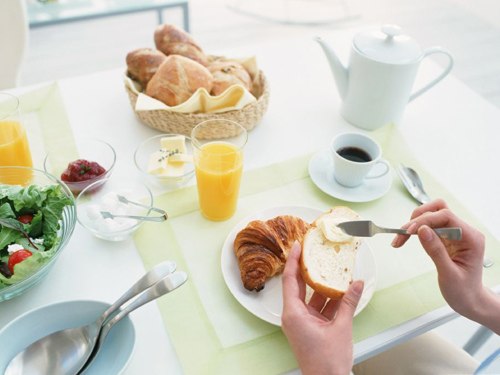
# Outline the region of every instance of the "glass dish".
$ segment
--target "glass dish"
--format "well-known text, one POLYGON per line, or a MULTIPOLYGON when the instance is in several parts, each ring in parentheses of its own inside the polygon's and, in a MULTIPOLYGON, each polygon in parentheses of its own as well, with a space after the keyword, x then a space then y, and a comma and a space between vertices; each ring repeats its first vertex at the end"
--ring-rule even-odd
MULTIPOLYGON (((99 205, 98 214, 99 211, 109 211, 113 214, 122 214, 129 215, 148 216, 151 214, 151 210, 135 207, 138 211, 131 213, 117 212, 111 212, 105 205, 109 200, 110 194, 116 193, 125 196, 128 200, 148 206, 153 206, 153 196, 149 188, 144 184, 135 180, 123 178, 119 179, 103 179, 90 185, 79 194, 76 199, 76 204, 78 208, 77 220, 83 227, 99 238, 110 241, 121 241, 130 237, 142 224, 144 220, 137 220, 137 223, 124 229, 110 230, 110 225, 105 225, 101 222, 96 222, 100 218, 89 217, 89 205, 99 205)), ((131 206, 133 210, 135 205, 131 206)))
POLYGON ((116 162, 116 154, 114 148, 106 142, 95 138, 83 138, 78 141, 78 150, 77 157, 68 160, 68 154, 60 151, 53 151, 48 154, 44 161, 44 170, 60 178, 62 173, 65 171, 69 163, 79 159, 84 159, 92 162, 96 162, 106 170, 103 174, 88 180, 79 182, 64 182, 76 196, 90 185, 96 182, 110 177, 116 162))
MULTIPOLYGON (((160 134, 147 139, 139 145, 134 154, 134 161, 141 174, 145 176, 148 182, 154 185, 166 188, 173 188, 182 186, 188 182, 194 175, 194 165, 191 161, 184 164, 185 173, 181 176, 177 177, 166 177, 154 175, 147 172, 148 167, 151 155, 156 151, 158 151, 161 147, 161 138, 179 136, 176 134, 160 134)), ((184 136, 186 141, 186 154, 193 155, 190 137, 184 136)))
POLYGON ((62 219, 59 223, 60 226, 58 236, 62 238, 56 246, 57 249, 55 255, 44 265, 32 274, 23 280, 15 284, 0 289, 0 302, 19 295, 35 285, 43 279, 54 266, 59 256, 67 244, 72 234, 76 224, 76 211, 75 200, 70 190, 62 181, 50 174, 40 170, 24 167, 0 167, 0 184, 10 184, 23 179, 23 185, 34 184, 43 186, 56 184, 61 185, 61 192, 72 200, 72 204, 65 207, 62 214, 62 219), (26 178, 27 174, 31 177, 26 178))

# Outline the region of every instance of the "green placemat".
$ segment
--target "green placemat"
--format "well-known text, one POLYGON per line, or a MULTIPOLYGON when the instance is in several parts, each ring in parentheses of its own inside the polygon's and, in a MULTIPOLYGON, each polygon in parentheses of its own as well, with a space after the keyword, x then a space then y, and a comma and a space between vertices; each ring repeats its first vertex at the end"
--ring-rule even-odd
MULTIPOLYGON (((259 210, 275 206, 299 205, 315 207, 324 210, 336 205, 348 205, 364 217, 386 226, 399 226, 407 221, 416 205, 394 175, 393 184, 387 195, 373 202, 354 204, 340 201, 321 192, 309 178, 307 168, 311 155, 303 155, 290 160, 244 173, 237 214, 226 222, 212 222, 204 219, 198 210, 196 187, 189 187, 156 197, 154 204, 169 211, 169 220, 162 224, 145 224, 133 237, 147 270, 163 260, 176 260, 180 269, 189 272, 190 280, 183 288, 158 302, 166 327, 185 374, 276 374, 296 368, 297 364, 284 336, 279 328, 262 321, 245 310, 233 297, 226 286, 221 273, 220 254, 224 240, 234 226, 245 217, 259 210)), ((376 236, 368 240, 377 261, 378 275, 377 290, 369 304, 354 320, 354 341, 358 342, 444 305, 437 284, 434 266, 415 239, 410 240, 404 248, 397 250, 390 247, 392 236, 376 236)), ((385 158, 395 167, 401 162, 418 169, 431 196, 445 198, 454 211, 485 233, 490 256, 497 264, 485 271, 485 283, 490 286, 500 284, 498 265, 500 260, 498 241, 455 199, 409 154, 403 138, 395 127, 389 126, 370 134, 381 143, 385 158)))

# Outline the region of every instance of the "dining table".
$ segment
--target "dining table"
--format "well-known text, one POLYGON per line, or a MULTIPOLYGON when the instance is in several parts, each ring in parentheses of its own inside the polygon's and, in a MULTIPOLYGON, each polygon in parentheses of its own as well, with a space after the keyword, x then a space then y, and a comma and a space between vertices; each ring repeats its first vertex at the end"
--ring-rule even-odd
MULTIPOLYGON (((303 168, 312 155, 329 148, 331 138, 342 132, 353 131, 372 135, 381 143, 383 155, 398 147, 403 148, 390 159, 392 186, 398 199, 408 199, 401 210, 384 196, 360 207, 378 224, 388 227, 400 227, 418 205, 407 194, 393 169, 398 167, 398 156, 407 155, 417 168, 432 198, 449 197, 451 205, 487 232, 486 253, 496 263, 484 272, 499 274, 500 250, 493 245, 500 239, 500 196, 497 189, 500 184, 497 149, 500 145, 500 110, 451 74, 427 92, 407 105, 400 123, 391 125, 390 132, 398 134, 388 143, 383 129, 371 132, 360 129, 344 120, 340 114, 341 100, 325 56, 312 37, 316 31, 309 29, 299 38, 270 37, 266 42, 209 52, 214 54, 238 57, 255 56, 270 85, 270 102, 267 112, 259 124, 248 133, 248 142, 244 151, 244 175, 251 179, 253 172, 285 163, 291 168, 303 168)), ((58 302, 74 300, 96 300, 112 303, 150 267, 138 249, 151 243, 151 252, 169 251, 172 242, 146 239, 152 230, 120 242, 110 242, 97 238, 77 223, 73 236, 52 270, 40 283, 19 296, 0 303, 0 329, 27 311, 58 302)), ((124 67, 7 91, 22 98, 26 96, 43 106, 51 95, 57 97, 56 104, 52 103, 47 119, 37 119, 48 129, 66 121, 76 143, 86 136, 96 137, 110 143, 116 149, 117 159, 112 178, 125 177, 144 179, 134 164, 134 152, 141 141, 160 133, 136 119, 124 87, 124 67)), ((194 365, 203 355, 195 351, 209 345, 192 338, 193 352, 187 355, 176 346, 180 333, 167 323, 177 296, 188 292, 185 286, 161 299, 165 312, 154 302, 130 314, 136 332, 135 349, 123 374, 173 374, 205 372, 194 365)), ((405 263, 405 249, 391 249, 392 236, 380 235, 367 240, 375 258, 379 275, 374 299, 367 307, 367 314, 385 315, 384 305, 389 309, 399 305, 403 315, 408 298, 404 289, 398 294, 383 293, 394 287, 395 279, 404 284, 404 277, 418 277, 424 272, 430 272, 432 264, 423 256, 412 266, 405 263)), ((450 321, 458 316, 449 306, 439 301, 418 313, 412 314, 395 325, 371 331, 368 327, 354 340, 354 362, 358 363, 450 321)), ((208 321, 218 309, 209 293, 202 294, 203 273, 192 263, 197 252, 212 251, 215 259, 220 259, 221 248, 201 248, 191 250, 178 268, 188 272, 191 281, 200 291, 200 304, 185 303, 176 307, 176 324, 182 326, 182 314, 184 310, 186 331, 195 311, 206 306, 208 321)), ((321 35, 338 53, 342 61, 347 62, 352 39, 362 28, 348 28, 340 30, 331 30, 321 35)), ((30 117, 27 113, 26 126, 36 168, 43 168, 43 158, 48 142, 57 140, 57 132, 45 138, 30 128, 30 117)), ((414 87, 422 86, 442 70, 437 61, 423 59, 414 87)), ((151 186, 156 203, 168 201, 157 197, 174 193, 179 198, 185 191, 151 186)), ((330 197, 318 190, 324 211, 331 205, 351 205, 350 202, 330 197)), ((257 373, 300 372, 294 362, 287 367, 262 367, 257 373)), ((259 362, 259 358, 243 358, 240 363, 240 371, 233 367, 234 373, 250 373, 254 362, 259 362)), ((500 283, 491 275, 489 287, 500 294, 500 283)), ((216 226, 194 211, 195 222, 216 226)), ((233 343, 227 336, 223 348, 234 349, 242 342, 233 343)), ((182 229, 187 233, 205 233, 194 226, 182 229)), ((310 189, 315 188, 305 174, 302 178, 310 189)), ((208 366, 205 373, 218 373, 217 368, 208 366)), ((364 325, 361 314, 353 327, 364 325)), ((219 272, 220 265, 206 264, 219 272)), ((251 314, 242 309, 233 314, 251 314)), ((261 323, 252 321, 248 330, 261 323)), ((194 177, 185 189, 196 184, 194 177)), ((231 317, 231 311, 219 311, 227 316, 231 317)), ((212 334, 221 337, 218 327, 212 334)), ((223 243, 225 236, 215 243, 223 243)), ((258 188, 251 194, 260 194, 258 188)))

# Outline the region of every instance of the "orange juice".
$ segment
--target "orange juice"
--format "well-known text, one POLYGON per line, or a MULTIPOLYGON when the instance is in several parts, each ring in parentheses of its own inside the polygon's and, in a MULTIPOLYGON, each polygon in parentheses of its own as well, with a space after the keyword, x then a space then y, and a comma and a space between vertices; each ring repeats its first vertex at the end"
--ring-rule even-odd
POLYGON ((243 160, 243 155, 242 150, 231 144, 223 142, 211 142, 202 146, 200 150, 195 151, 195 170, 196 174, 201 213, 209 219, 219 221, 228 219, 235 213, 237 202, 242 172, 243 160))
MULTIPOLYGON (((25 130, 19 121, 7 120, 3 121, 0 121, 0 166, 18 166, 33 167, 31 155, 25 130)), ((27 181, 31 175, 31 171, 26 171, 25 176, 22 172, 17 177, 11 176, 7 182, 4 177, 1 182, 11 184, 23 184, 27 181)))

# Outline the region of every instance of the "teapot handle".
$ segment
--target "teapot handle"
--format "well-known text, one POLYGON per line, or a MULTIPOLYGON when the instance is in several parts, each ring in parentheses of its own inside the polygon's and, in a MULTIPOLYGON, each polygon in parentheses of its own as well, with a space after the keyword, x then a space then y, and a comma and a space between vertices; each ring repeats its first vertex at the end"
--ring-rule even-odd
POLYGON ((451 70, 453 66, 454 61, 452 55, 446 50, 440 47, 432 47, 424 51, 424 58, 432 54, 441 53, 447 56, 449 60, 448 65, 442 73, 437 77, 425 86, 409 96, 409 103, 414 99, 422 94, 432 87, 444 78, 451 70))

